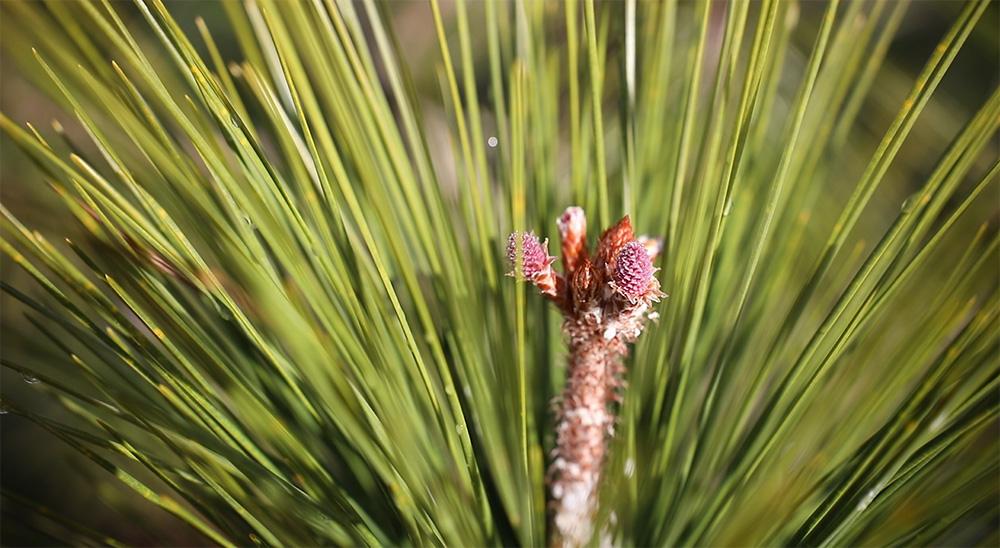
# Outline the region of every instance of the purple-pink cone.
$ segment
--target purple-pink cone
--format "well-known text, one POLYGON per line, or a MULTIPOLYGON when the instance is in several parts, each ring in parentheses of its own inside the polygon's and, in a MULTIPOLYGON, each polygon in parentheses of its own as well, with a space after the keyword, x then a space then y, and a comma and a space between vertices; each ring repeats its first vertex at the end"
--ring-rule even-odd
POLYGON ((509 263, 514 266, 517 256, 517 237, 520 236, 522 244, 522 265, 521 274, 526 278, 532 278, 546 269, 550 263, 548 254, 544 246, 533 233, 519 232, 513 232, 508 238, 506 250, 509 263))
POLYGON ((614 283, 618 291, 630 300, 634 302, 646 293, 653 277, 654 271, 651 259, 644 245, 638 241, 631 241, 622 247, 618 253, 615 262, 613 276, 614 283))

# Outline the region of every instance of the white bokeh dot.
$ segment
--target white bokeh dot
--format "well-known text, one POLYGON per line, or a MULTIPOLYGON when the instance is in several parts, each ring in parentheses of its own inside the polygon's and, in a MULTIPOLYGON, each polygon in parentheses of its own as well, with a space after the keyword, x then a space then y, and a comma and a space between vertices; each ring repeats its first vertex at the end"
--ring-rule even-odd
POLYGON ((492 136, 488 138, 487 143, 490 148, 496 148, 498 144, 498 141, 496 137, 492 136))

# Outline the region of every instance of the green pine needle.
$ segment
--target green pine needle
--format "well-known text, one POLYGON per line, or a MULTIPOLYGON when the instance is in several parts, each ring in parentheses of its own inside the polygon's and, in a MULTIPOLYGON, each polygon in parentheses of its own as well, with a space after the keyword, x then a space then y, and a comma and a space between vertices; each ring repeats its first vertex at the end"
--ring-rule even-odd
MULTIPOLYGON (((566 374, 558 316, 524 285, 505 277, 505 234, 526 229, 555 240, 554 220, 567 205, 583 205, 594 221, 590 235, 628 213, 639 232, 665 239, 657 276, 669 296, 628 360, 628 385, 603 477, 596 531, 614 545, 850 545, 983 544, 996 543, 998 382, 997 185, 1000 88, 954 81, 957 63, 985 48, 996 59, 996 4, 835 1, 550 2, 403 4, 330 0, 171 4, 150 0, 102 2, 11 1, 1 4, 5 74, 43 93, 54 124, 10 98, 3 103, 4 159, 31 160, 32 169, 6 168, 2 221, 6 323, 2 366, 30 387, 4 385, 2 407, 69 446, 134 494, 117 507, 143 499, 189 526, 181 538, 220 545, 544 545, 548 538, 545 471, 555 436, 550 404, 566 374), (914 9, 948 15, 947 28, 913 70, 892 47, 914 9), (424 12, 434 45, 423 59, 404 13, 424 12), (24 206, 19 193, 44 203, 41 215, 24 206)), ((17 538, 77 544, 118 544, 121 540, 4 486, 3 506, 17 538)))

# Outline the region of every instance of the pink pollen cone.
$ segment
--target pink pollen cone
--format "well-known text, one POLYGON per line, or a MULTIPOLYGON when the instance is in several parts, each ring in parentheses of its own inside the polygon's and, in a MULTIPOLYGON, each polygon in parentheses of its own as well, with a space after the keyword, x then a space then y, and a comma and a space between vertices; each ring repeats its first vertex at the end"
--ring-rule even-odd
POLYGON ((522 273, 525 278, 531 278, 544 271, 550 263, 549 257, 544 246, 533 233, 517 232, 513 232, 508 238, 506 250, 508 260, 513 267, 517 257, 517 238, 520 234, 522 245, 522 273))
POLYGON ((623 246, 616 257, 613 275, 614 284, 619 292, 634 303, 647 292, 654 273, 653 265, 645 246, 637 241, 632 241, 623 246))

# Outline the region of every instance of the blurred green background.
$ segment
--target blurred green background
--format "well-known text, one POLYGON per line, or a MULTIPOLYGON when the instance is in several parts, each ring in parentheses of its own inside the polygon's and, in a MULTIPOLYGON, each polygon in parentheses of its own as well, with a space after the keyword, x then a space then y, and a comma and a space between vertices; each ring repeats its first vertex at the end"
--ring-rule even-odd
MULTIPOLYGON (((3 489, 13 497, 4 500, 0 533, 0 544, 45 544, 45 538, 34 534, 15 501, 18 495, 41 502, 50 510, 136 545, 186 545, 201 539, 170 516, 137 497, 104 472, 37 427, 8 413, 0 418, 0 473, 3 489)), ((921 155, 924 148, 938 149, 974 111, 979 100, 997 86, 1000 63, 1000 3, 993 3, 946 77, 927 112, 918 121, 898 163, 911 170, 915 182, 923 181, 934 160, 921 155)), ((911 75, 918 71, 962 4, 949 0, 924 0, 912 4, 874 85, 882 90, 864 104, 855 138, 859 149, 869 150, 888 126, 911 82, 911 75)), ((442 146, 433 151, 444 184, 454 183, 454 175, 449 169, 446 120, 435 71, 440 62, 429 6, 422 1, 402 1, 389 4, 398 38, 419 95, 430 140, 441 139, 442 146)), ((31 163, 4 135, 0 144, 0 200, 24 222, 57 241, 66 236, 79 239, 84 234, 70 217, 61 213, 61 204, 31 163)), ((47 131, 53 119, 62 123, 70 139, 85 143, 68 115, 59 111, 39 86, 38 69, 24 64, 34 60, 23 51, 31 46, 8 28, 10 17, 0 17, 0 108, 18 123, 30 122, 47 131)), ((0 296, 0 348, 7 357, 29 356, 41 360, 53 350, 24 320, 23 308, 5 293, 0 296)), ((169 2, 170 9, 189 34, 195 34, 194 18, 201 15, 212 30, 226 59, 239 58, 220 6, 208 1, 169 2)), ((871 207, 888 212, 880 222, 875 214, 867 222, 887 224, 906 194, 906 170, 895 170, 895 176, 905 179, 902 185, 889 185, 894 194, 880 193, 871 207)), ((802 2, 802 23, 795 38, 804 49, 810 46, 824 3, 802 2)), ((0 375, 4 392, 24 400, 33 398, 33 385, 5 368, 0 375)), ((25 274, 5 261, 0 271, 3 281, 20 288, 32 286, 25 274)), ((121 8, 128 24, 139 38, 153 42, 135 9, 121 8)), ((43 414, 60 414, 58 406, 37 397, 37 410, 43 414)), ((486 56, 483 36, 473 32, 473 49, 482 60, 486 56)), ((481 96, 489 98, 488 71, 479 71, 481 96)), ((979 204, 991 208, 996 228, 998 195, 979 204)), ((473 2, 469 13, 474 19, 482 6, 473 2)), ((838 196, 847 191, 830 188, 823 191, 838 196)), ((444 1, 445 16, 451 13, 452 5, 444 1)), ((552 35, 552 48, 559 44, 560 36, 552 35)), ((984 440, 983 451, 993 447, 984 440)), ((789 62, 804 62, 800 55, 789 62)))

